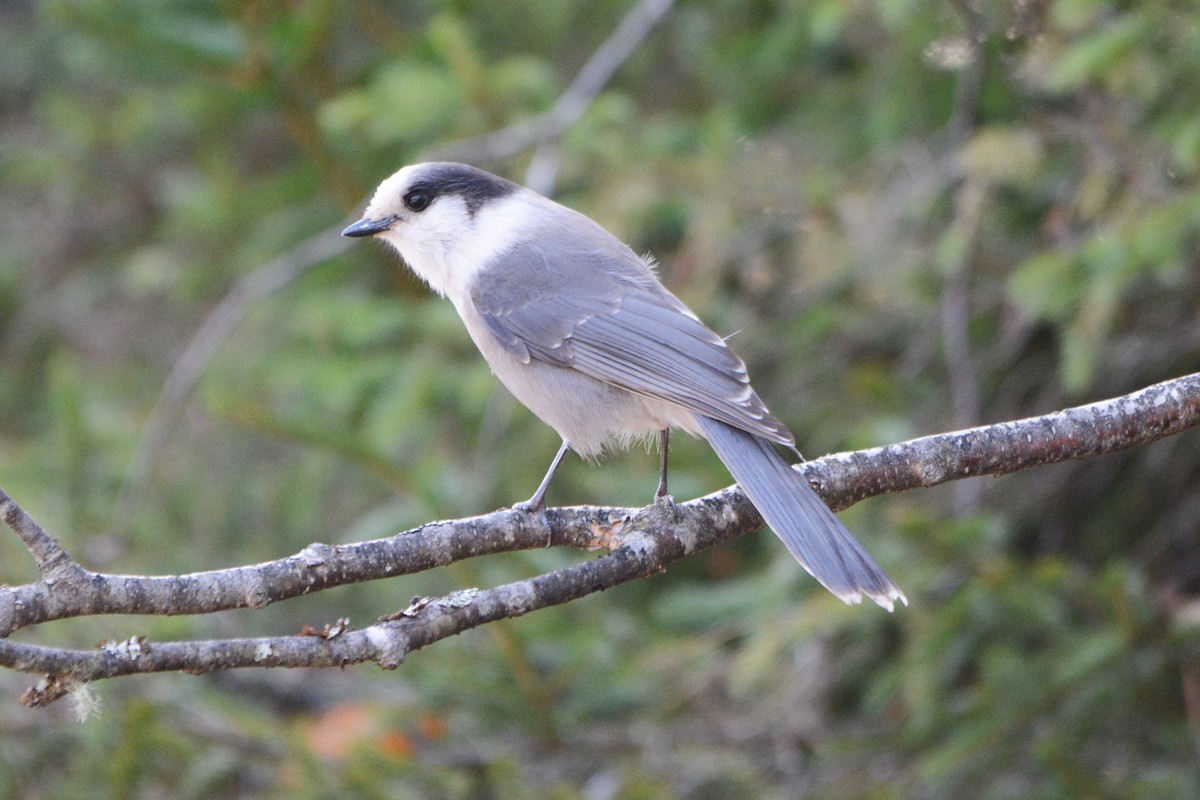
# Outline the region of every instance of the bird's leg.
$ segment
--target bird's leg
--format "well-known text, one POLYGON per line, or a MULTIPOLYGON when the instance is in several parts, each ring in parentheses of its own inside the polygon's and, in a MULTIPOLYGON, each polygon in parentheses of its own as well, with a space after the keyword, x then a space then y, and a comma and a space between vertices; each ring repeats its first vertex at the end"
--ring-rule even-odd
POLYGON ((534 494, 529 500, 512 505, 514 510, 530 513, 541 510, 545 505, 545 495, 549 485, 568 449, 568 443, 564 440, 543 479, 534 494))
POLYGON ((668 492, 668 448, 670 431, 668 427, 659 431, 660 467, 660 480, 655 495, 655 503, 673 506, 675 501, 668 492))

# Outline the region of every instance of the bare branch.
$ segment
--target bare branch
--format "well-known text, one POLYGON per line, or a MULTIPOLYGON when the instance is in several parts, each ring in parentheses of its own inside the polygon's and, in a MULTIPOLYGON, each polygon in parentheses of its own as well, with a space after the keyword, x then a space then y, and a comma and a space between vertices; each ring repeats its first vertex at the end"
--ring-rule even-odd
POLYGON ((0 665, 19 671, 65 675, 82 682, 133 674, 170 671, 204 672, 243 667, 338 667, 371 661, 386 669, 398 668, 408 653, 480 625, 525 614, 552 605, 563 603, 635 578, 648 576, 685 555, 685 544, 665 529, 660 536, 642 534, 636 546, 630 542, 601 558, 488 590, 466 589, 441 598, 418 598, 406 609, 362 630, 350 631, 337 626, 329 633, 266 638, 160 643, 151 644, 139 638, 119 643, 104 642, 96 651, 69 650, 0 641, 0 665))
POLYGON ((981 475, 999 476, 1046 464, 1085 459, 1149 443, 1200 424, 1200 372, 1159 383, 1130 394, 1041 416, 925 437, 893 445, 827 456, 813 463, 805 476, 823 486, 823 495, 836 510, 868 497, 939 485, 953 480, 981 475))
POLYGON ((31 554, 44 581, 51 584, 63 572, 79 568, 58 541, 49 534, 18 506, 4 490, 0 488, 0 518, 15 533, 31 554))
MULTIPOLYGON (((543 546, 548 536, 555 545, 609 550, 594 560, 494 588, 462 590, 446 597, 418 599, 407 609, 357 631, 342 622, 320 633, 308 631, 298 636, 199 642, 153 643, 137 637, 88 652, 0 641, 0 664, 14 670, 48 673, 56 678, 26 696, 31 704, 50 702, 72 683, 160 670, 198 672, 252 666, 338 666, 369 661, 393 669, 412 651, 479 625, 575 599, 662 570, 686 556, 760 528, 761 517, 735 486, 669 509, 653 505, 645 509, 580 507, 549 509, 537 516, 505 510, 470 519, 433 523, 385 539, 341 546, 312 545, 293 557, 251 566, 182 576, 152 577, 102 575, 77 569, 62 579, 0 589, 0 635, 44 621, 93 614, 194 614, 232 608, 253 607, 339 585, 409 573, 479 555, 543 546)), ((1038 417, 921 438, 885 447, 827 456, 798 466, 832 506, 840 509, 866 497, 936 485, 968 476, 1006 474, 1044 464, 1091 457, 1154 441, 1200 424, 1200 373, 1157 384, 1132 394, 1038 417)), ((44 532, 0 492, 0 510, 6 523, 24 540, 45 547, 44 532)))
POLYGON ((548 537, 555 545, 585 548, 606 545, 599 521, 635 515, 636 510, 579 507, 548 510, 540 516, 505 510, 473 518, 431 523, 384 539, 343 545, 313 544, 293 556, 261 564, 176 576, 106 575, 83 571, 79 585, 37 583, 0 588, 0 637, 21 628, 58 619, 99 614, 189 615, 241 608, 259 608, 275 602, 343 585, 415 573, 478 556, 546 546, 548 537))
POLYGON ((581 118, 595 98, 658 23, 672 8, 674 0, 639 0, 608 39, 591 55, 570 86, 547 112, 491 133, 451 143, 427 152, 422 160, 493 162, 512 157, 529 148, 544 144, 558 138, 581 118))

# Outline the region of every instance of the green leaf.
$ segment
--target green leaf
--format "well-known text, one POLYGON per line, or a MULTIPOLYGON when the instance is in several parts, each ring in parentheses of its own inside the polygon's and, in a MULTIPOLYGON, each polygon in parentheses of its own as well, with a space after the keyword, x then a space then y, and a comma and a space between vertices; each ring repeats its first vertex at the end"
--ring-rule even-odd
POLYGON ((1034 317, 1054 321, 1063 321, 1068 319, 1080 301, 1085 287, 1085 275, 1077 261, 1065 253, 1054 251, 1045 251, 1027 259, 1017 267, 1008 283, 1008 292, 1013 301, 1028 314, 1034 317))
POLYGON ((1153 24, 1147 16, 1139 13, 1130 13, 1114 20, 1108 20, 1068 48, 1051 67, 1045 83, 1052 91, 1065 92, 1105 77, 1125 67, 1130 57, 1136 53, 1153 24))

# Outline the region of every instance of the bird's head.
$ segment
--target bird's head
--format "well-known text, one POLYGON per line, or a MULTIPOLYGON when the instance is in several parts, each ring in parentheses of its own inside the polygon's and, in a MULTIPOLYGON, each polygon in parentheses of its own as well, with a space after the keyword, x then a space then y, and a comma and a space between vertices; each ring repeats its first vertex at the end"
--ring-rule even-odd
POLYGON ((534 216, 531 210, 541 198, 512 182, 470 166, 453 163, 422 163, 404 167, 381 183, 360 220, 345 229, 341 235, 352 237, 376 237, 393 246, 414 271, 440 293, 454 295, 454 289, 497 252, 508 246, 514 236, 526 229, 534 216))

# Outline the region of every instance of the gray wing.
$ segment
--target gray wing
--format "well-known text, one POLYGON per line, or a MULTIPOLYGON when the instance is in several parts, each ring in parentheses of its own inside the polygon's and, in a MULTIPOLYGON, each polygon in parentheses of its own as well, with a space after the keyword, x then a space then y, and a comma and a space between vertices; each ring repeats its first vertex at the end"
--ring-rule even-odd
POLYGON ((678 299, 662 286, 649 268, 626 247, 599 230, 588 236, 558 237, 553 251, 538 239, 516 246, 477 276, 470 295, 487 329, 508 352, 527 364, 532 359, 576 370, 634 393, 674 402, 692 411, 782 444, 794 445, 792 434, 767 409, 749 384, 744 363, 678 299))

